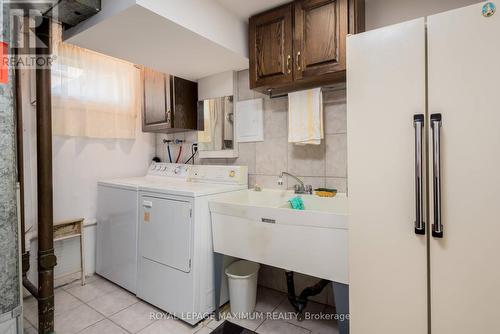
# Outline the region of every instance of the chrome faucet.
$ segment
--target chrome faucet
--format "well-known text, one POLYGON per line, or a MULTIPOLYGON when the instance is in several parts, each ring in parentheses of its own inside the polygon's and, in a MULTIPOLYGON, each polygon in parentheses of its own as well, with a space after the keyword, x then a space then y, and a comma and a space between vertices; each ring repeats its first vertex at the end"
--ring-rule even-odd
POLYGON ((278 185, 283 185, 283 175, 287 175, 295 179, 298 183, 294 187, 295 194, 312 194, 312 186, 310 185, 305 185, 303 181, 296 176, 287 172, 281 172, 281 173, 278 179, 278 185))

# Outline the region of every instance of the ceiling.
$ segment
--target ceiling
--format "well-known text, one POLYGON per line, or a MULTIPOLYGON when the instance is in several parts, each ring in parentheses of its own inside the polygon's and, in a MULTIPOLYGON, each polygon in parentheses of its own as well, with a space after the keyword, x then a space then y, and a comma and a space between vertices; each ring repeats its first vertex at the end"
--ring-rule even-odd
POLYGON ((79 33, 69 37, 65 41, 91 50, 128 61, 135 64, 143 65, 162 72, 172 74, 190 80, 196 80, 214 74, 232 70, 239 70, 248 68, 248 59, 242 55, 235 53, 220 45, 139 5, 134 5, 98 23, 79 33))
POLYGON ((291 2, 291 0, 215 0, 218 2, 224 7, 231 12, 239 17, 239 18, 247 20, 250 16, 278 6, 287 3, 291 2))

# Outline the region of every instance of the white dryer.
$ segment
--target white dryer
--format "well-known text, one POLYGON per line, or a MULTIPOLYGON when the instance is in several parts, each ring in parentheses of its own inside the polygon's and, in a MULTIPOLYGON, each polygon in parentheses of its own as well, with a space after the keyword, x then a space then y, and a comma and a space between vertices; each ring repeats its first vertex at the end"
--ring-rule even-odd
MULTIPOLYGON (((218 194, 246 189, 248 179, 247 168, 242 166, 202 166, 161 164, 160 170, 155 173, 164 177, 164 181, 152 182, 139 186, 139 236, 137 293, 138 297, 191 324, 197 323, 214 310, 213 269, 213 255, 210 216, 208 201, 218 194)), ((222 303, 227 301, 227 292, 223 294, 222 303)))
POLYGON ((145 184, 162 180, 157 174, 156 168, 162 168, 160 164, 153 163, 148 170, 147 174, 139 177, 123 178, 99 181, 98 186, 96 250, 96 273, 136 294, 137 270, 138 221, 139 215, 139 186, 145 184))
MULTIPOLYGON (((134 293, 140 298, 192 324, 199 322, 207 313, 214 311, 212 234, 208 201, 218 194, 247 189, 248 176, 247 167, 241 166, 206 166, 160 163, 153 163, 145 176, 104 181, 98 182, 97 238, 96 273, 134 293)), ((227 284, 222 283, 221 304, 228 301, 227 284)), ((231 259, 225 258, 226 264, 230 263, 231 259)))

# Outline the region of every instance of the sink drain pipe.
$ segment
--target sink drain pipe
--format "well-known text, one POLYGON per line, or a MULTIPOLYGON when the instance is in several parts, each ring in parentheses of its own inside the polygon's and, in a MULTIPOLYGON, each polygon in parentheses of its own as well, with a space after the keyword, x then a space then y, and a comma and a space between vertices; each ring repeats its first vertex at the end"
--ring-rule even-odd
POLYGON ((295 292, 294 276, 294 272, 290 271, 285 272, 287 281, 288 299, 295 310, 298 314, 298 319, 302 320, 303 316, 303 312, 307 305, 308 301, 308 297, 317 295, 329 284, 332 282, 328 280, 322 279, 316 284, 310 287, 304 289, 298 297, 295 292))

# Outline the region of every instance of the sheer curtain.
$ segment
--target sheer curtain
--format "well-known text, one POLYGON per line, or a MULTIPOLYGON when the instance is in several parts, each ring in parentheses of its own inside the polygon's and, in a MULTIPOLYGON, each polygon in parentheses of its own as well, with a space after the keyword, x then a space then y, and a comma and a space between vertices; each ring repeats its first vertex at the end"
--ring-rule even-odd
POLYGON ((140 81, 140 70, 130 63, 85 49, 61 42, 55 44, 56 57, 52 70, 52 79, 53 131, 55 135, 100 138, 135 138, 136 118, 141 106, 140 81))

